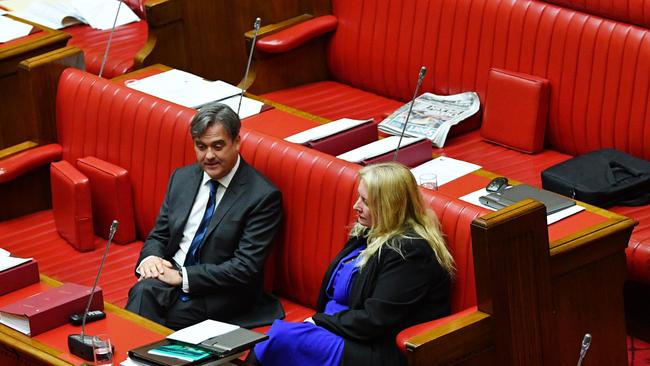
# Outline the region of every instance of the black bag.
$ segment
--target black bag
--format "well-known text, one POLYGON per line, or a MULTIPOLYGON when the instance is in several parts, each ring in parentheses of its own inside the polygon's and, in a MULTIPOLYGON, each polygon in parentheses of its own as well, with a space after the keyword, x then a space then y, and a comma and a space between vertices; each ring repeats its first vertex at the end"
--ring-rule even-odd
POLYGON ((614 149, 602 149, 575 157, 544 170, 541 174, 543 188, 578 200, 604 208, 616 205, 639 206, 650 203, 650 162, 632 156, 614 149))

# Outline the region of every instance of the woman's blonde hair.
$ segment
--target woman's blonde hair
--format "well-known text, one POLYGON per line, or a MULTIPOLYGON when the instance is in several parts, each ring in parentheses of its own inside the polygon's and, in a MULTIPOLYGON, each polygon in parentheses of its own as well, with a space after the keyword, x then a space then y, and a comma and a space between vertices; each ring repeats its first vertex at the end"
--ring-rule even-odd
POLYGON ((357 222, 351 230, 350 236, 367 235, 367 247, 360 253, 359 266, 363 267, 374 254, 380 255, 382 248, 386 246, 402 254, 396 239, 400 237, 408 237, 407 233, 411 231, 426 240, 433 250, 438 261, 449 274, 453 276, 454 268, 454 261, 445 244, 435 213, 425 207, 424 202, 412 173, 403 165, 396 163, 380 163, 362 168, 359 172, 359 181, 365 183, 368 192, 367 203, 372 219, 372 226, 367 228, 357 222))

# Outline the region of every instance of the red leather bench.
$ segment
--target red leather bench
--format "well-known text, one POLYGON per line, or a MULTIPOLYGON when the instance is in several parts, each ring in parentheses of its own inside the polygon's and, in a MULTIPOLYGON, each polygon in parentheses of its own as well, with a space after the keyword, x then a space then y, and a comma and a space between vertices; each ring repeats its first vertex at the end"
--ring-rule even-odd
MULTIPOLYGON (((112 245, 100 281, 106 300, 119 305, 125 305, 128 290, 134 282, 133 268, 144 239, 152 227, 166 190, 168 178, 175 168, 196 161, 189 136, 189 122, 196 111, 169 103, 75 69, 66 69, 60 77, 57 99, 57 121, 58 143, 37 147, 0 161, 0 184, 5 183, 38 166, 62 159, 74 164, 79 157, 94 156, 128 170, 132 186, 137 241, 124 245, 112 245)), ((266 277, 269 288, 281 297, 289 320, 301 320, 312 314, 321 280, 328 264, 345 242, 348 226, 354 219, 352 205, 356 197, 356 173, 359 167, 324 154, 249 130, 242 129, 241 153, 246 160, 272 180, 282 190, 285 215, 282 232, 267 264, 266 277)), ((95 238, 96 250, 85 253, 78 252, 58 235, 51 209, 0 222, 0 246, 19 256, 29 256, 38 259, 41 272, 61 281, 72 281, 84 284, 92 284, 105 243, 103 239, 95 238)), ((449 246, 456 260, 457 278, 452 292, 454 317, 465 315, 477 305, 471 247, 470 223, 485 211, 479 208, 445 196, 439 192, 425 191, 426 199, 438 215, 449 246)), ((407 338, 422 330, 422 326, 405 332, 402 338, 407 338)))
MULTIPOLYGON (((532 0, 481 0, 384 2, 375 0, 350 1, 331 0, 332 14, 307 20, 287 28, 268 27, 273 30, 261 35, 257 48, 258 62, 255 82, 249 90, 270 99, 313 114, 331 119, 383 117, 411 98, 420 66, 427 65, 428 71, 421 90, 443 95, 471 91, 478 92, 483 106, 490 95, 487 89, 489 70, 495 68, 541 77, 550 81, 550 96, 544 150, 535 154, 526 154, 484 141, 478 129, 450 139, 444 148, 435 152, 480 164, 486 169, 540 187, 540 171, 575 155, 604 147, 613 147, 650 161, 650 150, 647 146, 650 136, 650 71, 644 66, 650 64, 650 32, 647 28, 649 23, 641 10, 648 7, 649 1, 608 2, 567 0, 552 1, 572 8, 532 0), (578 10, 593 11, 596 16, 578 10)), ((629 278, 650 285, 650 206, 638 207, 615 207, 610 210, 639 220, 627 250, 629 278)), ((516 134, 507 128, 502 131, 504 136, 517 139, 516 134)), ((515 124, 520 116, 514 114, 509 121, 515 124)))

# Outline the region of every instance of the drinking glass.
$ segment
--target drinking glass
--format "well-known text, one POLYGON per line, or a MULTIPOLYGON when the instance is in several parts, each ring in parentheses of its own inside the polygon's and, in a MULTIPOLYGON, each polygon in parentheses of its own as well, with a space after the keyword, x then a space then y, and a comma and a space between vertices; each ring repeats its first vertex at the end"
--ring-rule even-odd
POLYGON ((434 190, 438 190, 437 175, 433 173, 427 173, 425 174, 421 174, 419 178, 419 183, 422 187, 434 190))
POLYGON ((100 334, 92 337, 92 341, 94 360, 94 364, 97 366, 113 366, 113 355, 111 343, 109 336, 106 334, 100 334))

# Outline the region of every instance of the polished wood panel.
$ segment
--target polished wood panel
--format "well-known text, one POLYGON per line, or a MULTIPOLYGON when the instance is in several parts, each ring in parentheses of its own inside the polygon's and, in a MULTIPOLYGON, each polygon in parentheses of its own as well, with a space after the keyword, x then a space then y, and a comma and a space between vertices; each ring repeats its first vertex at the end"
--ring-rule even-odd
MULTIPOLYGON (((28 140, 32 140, 34 136, 33 121, 28 117, 29 107, 24 102, 29 96, 28 92, 21 87, 22 81, 18 73, 18 66, 24 60, 65 46, 70 36, 66 33, 42 27, 32 23, 23 21, 34 26, 38 31, 28 36, 9 42, 0 45, 0 111, 0 150, 28 140)), ((13 19, 24 21, 17 18, 13 19)))

